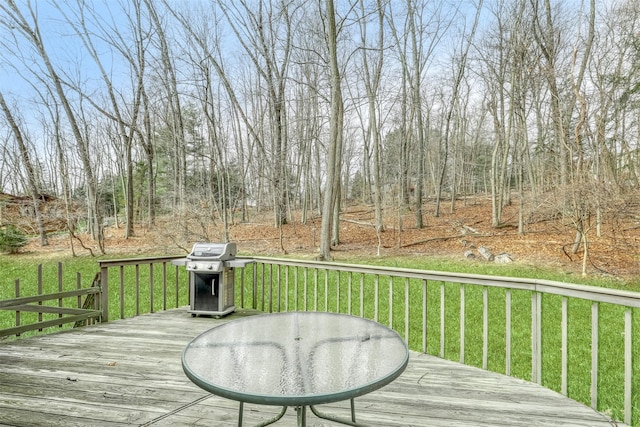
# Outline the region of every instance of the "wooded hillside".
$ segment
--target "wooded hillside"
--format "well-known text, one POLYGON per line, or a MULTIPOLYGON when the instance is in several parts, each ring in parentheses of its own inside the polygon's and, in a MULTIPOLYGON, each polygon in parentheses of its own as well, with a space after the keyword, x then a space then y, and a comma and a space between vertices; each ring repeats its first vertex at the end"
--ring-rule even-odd
POLYGON ((421 231, 432 219, 460 209, 460 200, 488 195, 491 209, 482 211, 489 228, 481 233, 499 234, 507 227, 523 240, 539 221, 560 221, 572 254, 583 253, 583 269, 588 269, 590 242, 637 220, 640 164, 640 4, 635 0, 510 0, 502 2, 421 0, 417 1, 362 0, 204 1, 179 2, 150 0, 43 2, 5 2, 0 5, 0 111, 0 191, 32 199, 35 225, 43 246, 47 241, 39 194, 50 194, 64 202, 67 228, 96 242, 98 252, 105 252, 105 226, 121 227, 124 239, 162 226, 159 219, 170 217, 178 230, 222 224, 221 240, 231 239, 234 224, 251 222, 254 212, 269 213, 275 231, 284 234, 282 226, 318 222, 318 255, 326 260, 342 240, 340 223, 351 220, 343 215, 350 206, 370 206, 371 216, 366 221, 379 238, 392 217, 421 231), (69 209, 74 203, 83 206, 81 218, 69 209))

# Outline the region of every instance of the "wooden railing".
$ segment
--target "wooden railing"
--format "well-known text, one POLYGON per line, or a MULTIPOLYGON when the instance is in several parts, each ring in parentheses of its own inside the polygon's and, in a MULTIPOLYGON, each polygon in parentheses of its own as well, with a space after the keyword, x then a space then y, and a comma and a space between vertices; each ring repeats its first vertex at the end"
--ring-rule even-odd
POLYGON ((256 262, 250 266, 252 279, 245 280, 237 296, 239 305, 264 311, 313 310, 340 312, 367 317, 388 325, 402 334, 412 349, 532 381, 553 389, 631 424, 640 425, 640 340, 633 341, 634 331, 640 331, 640 293, 551 281, 358 265, 254 257, 256 262))
POLYGON ((9 312, 14 312, 13 326, 0 329, 0 337, 15 335, 16 336, 32 331, 41 331, 46 328, 61 327, 66 324, 72 323, 76 326, 101 320, 102 312, 100 305, 100 296, 101 290, 99 282, 99 276, 95 277, 91 287, 87 288, 82 288, 80 275, 78 273, 75 290, 63 290, 62 271, 62 265, 58 264, 57 277, 58 275, 57 291, 45 293, 42 275, 42 265, 38 266, 37 292, 35 295, 21 296, 21 284, 19 279, 15 279, 15 298, 0 300, 0 311, 9 312), (27 313, 34 315, 22 316, 27 313))
POLYGON ((0 327, 0 337, 13 335, 18 336, 30 331, 49 332, 72 322, 76 326, 94 322, 106 322, 110 320, 134 316, 186 305, 188 300, 188 287, 185 269, 171 264, 171 260, 183 258, 179 256, 164 256, 162 257, 106 260, 97 261, 99 270, 89 288, 82 288, 82 278, 78 272, 75 284, 65 283, 62 272, 62 264, 58 263, 56 283, 45 282, 42 265, 39 264, 36 282, 37 291, 31 282, 30 295, 21 295, 23 287, 19 278, 15 280, 15 298, 0 300, 0 320, 5 320, 2 324, 7 325, 7 312, 14 312, 13 319, 8 326, 0 327))
MULTIPOLYGON (((632 340, 640 329, 640 293, 550 281, 348 264, 255 257, 253 263, 236 270, 235 306, 268 312, 287 311, 333 311, 366 317, 388 325, 403 335, 411 349, 539 383, 632 425, 640 425, 640 340, 632 340)), ((184 268, 171 264, 181 256, 99 261, 100 287, 1 301, 0 306, 19 312, 16 308, 45 311, 40 305, 28 305, 45 300, 95 295, 100 313, 99 320, 106 321, 188 305, 189 294, 187 273, 184 268)), ((89 316, 89 312, 77 312, 65 309, 68 321, 74 321, 72 316, 89 316)))
POLYGON ((106 260, 98 261, 102 287, 102 321, 106 322, 113 318, 122 318, 174 308, 186 305, 188 301, 188 282, 185 269, 170 262, 185 257, 177 256, 164 256, 160 257, 106 260), (117 287, 110 283, 111 273, 117 270, 117 287))

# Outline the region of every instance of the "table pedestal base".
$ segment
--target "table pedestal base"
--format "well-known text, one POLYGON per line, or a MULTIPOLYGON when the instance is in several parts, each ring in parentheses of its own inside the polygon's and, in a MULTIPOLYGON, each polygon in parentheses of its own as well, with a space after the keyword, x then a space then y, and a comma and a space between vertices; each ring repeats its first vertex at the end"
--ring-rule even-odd
MULTIPOLYGON (((308 407, 316 417, 339 423, 356 427, 368 427, 368 425, 356 422, 354 399, 350 399, 351 409, 351 419, 337 417, 320 412, 315 406, 312 405, 308 407)), ((306 406, 299 406, 294 409, 297 411, 297 423, 298 427, 306 427, 306 406)), ((274 417, 255 426, 256 427, 264 427, 273 424, 282 418, 285 414, 288 408, 289 407, 284 406, 281 412, 274 417)), ((243 411, 244 403, 240 402, 238 426, 242 427, 243 419, 243 411)))

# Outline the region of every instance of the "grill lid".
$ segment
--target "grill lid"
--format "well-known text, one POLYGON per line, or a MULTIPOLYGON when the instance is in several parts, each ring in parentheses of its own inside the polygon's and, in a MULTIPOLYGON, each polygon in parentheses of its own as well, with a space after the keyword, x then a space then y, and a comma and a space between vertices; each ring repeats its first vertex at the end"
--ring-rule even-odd
POLYGON ((215 243, 199 242, 194 245, 191 252, 187 257, 188 259, 195 260, 220 260, 222 261, 234 259, 237 251, 236 244, 232 242, 226 243, 215 243))

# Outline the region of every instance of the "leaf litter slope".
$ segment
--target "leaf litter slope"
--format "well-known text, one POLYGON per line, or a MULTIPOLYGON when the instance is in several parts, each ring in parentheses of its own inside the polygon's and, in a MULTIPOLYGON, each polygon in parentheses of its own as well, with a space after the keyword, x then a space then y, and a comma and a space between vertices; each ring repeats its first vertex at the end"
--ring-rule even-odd
MULTIPOLYGON (((439 217, 433 217, 433 205, 426 204, 423 213, 424 228, 415 227, 415 214, 411 211, 385 210, 385 230, 378 235, 374 226, 374 209, 370 206, 350 206, 342 211, 340 226, 340 244, 334 247, 334 256, 337 261, 364 257, 431 256, 464 260, 469 253, 482 262, 487 262, 477 250, 482 246, 495 255, 508 254, 515 263, 550 268, 577 274, 581 273, 583 246, 574 254, 572 250, 575 231, 567 222, 557 218, 543 218, 526 222, 524 233, 517 233, 517 206, 504 207, 503 225, 497 228, 491 226, 491 201, 487 198, 475 198, 459 201, 453 212, 441 208, 439 217)), ((240 254, 277 256, 286 255, 308 258, 316 255, 319 244, 321 217, 311 214, 304 225, 300 220, 300 212, 295 212, 295 219, 279 229, 274 227, 270 213, 251 213, 249 222, 235 221, 229 228, 230 240, 237 243, 240 254)), ((187 227, 180 227, 174 218, 158 218, 156 226, 149 229, 137 224, 135 236, 125 240, 122 228, 108 227, 105 232, 105 247, 109 255, 144 255, 186 254, 195 241, 224 241, 223 223, 200 220, 187 227)), ((640 225, 634 217, 614 223, 604 223, 600 237, 596 236, 595 228, 589 232, 588 274, 632 279, 640 274, 640 225)), ((49 247, 39 247, 39 239, 32 239, 24 249, 23 255, 58 257, 71 254, 71 244, 67 235, 61 234, 50 237, 49 247)), ((83 244, 98 254, 96 245, 86 236, 81 236, 83 244)), ((76 241, 74 245, 76 255, 86 255, 90 253, 76 241)))

